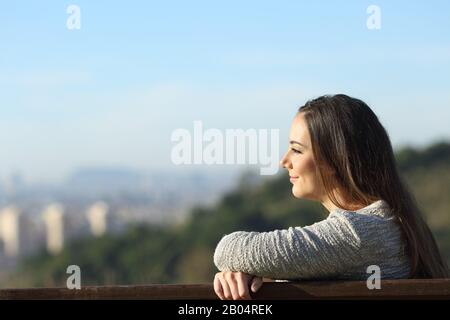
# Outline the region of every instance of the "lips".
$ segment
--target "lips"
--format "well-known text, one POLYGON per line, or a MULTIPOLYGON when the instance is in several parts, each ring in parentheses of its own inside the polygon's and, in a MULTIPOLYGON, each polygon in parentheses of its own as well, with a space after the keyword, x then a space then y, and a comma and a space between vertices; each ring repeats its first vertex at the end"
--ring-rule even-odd
POLYGON ((296 177, 290 176, 290 180, 293 184, 296 180, 297 182, 298 177, 296 177))

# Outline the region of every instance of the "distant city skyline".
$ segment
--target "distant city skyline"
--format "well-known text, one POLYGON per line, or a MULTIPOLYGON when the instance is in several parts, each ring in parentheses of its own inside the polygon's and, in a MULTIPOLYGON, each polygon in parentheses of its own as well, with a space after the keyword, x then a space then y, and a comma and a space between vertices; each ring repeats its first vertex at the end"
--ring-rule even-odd
MULTIPOLYGON (((0 245, 0 269, 13 269, 19 258, 36 252, 46 245, 48 252, 55 254, 60 252, 66 243, 76 238, 85 237, 89 234, 100 236, 106 233, 118 233, 133 224, 173 225, 184 221, 194 207, 204 206, 209 207, 221 199, 224 193, 235 188, 242 179, 229 174, 219 176, 202 172, 190 172, 182 171, 170 176, 162 172, 144 173, 123 168, 84 168, 76 172, 63 183, 54 186, 28 185, 17 176, 9 187, 0 182, 0 245)), ((259 183, 259 176, 255 174, 246 175, 245 183, 259 183)))
MULTIPOLYGON (((0 145, 3 151, 0 160, 0 182, 19 172, 27 183, 59 183, 81 167, 121 167, 142 171, 166 170, 173 173, 201 169, 198 165, 175 166, 171 161, 171 133, 178 128, 192 130, 194 121, 201 120, 206 128, 229 129, 280 129, 280 158, 287 146, 289 126, 297 108, 308 100, 323 94, 345 93, 362 99, 370 105, 387 129, 395 148, 405 145, 421 146, 440 140, 450 140, 450 40, 450 2, 446 1, 381 1, 371 2, 354 0, 336 3, 312 3, 301 1, 156 2, 140 1, 118 4, 90 1, 58 2, 48 1, 34 2, 18 1, 3 3, 0 15, 0 71, 0 145), (66 25, 68 4, 80 6, 81 30, 69 30, 66 25), (381 14, 381 29, 369 30, 366 24, 369 15, 366 11, 370 5, 379 6, 381 14)), ((215 166, 204 168, 213 174, 225 170, 242 170, 242 166, 215 166)))

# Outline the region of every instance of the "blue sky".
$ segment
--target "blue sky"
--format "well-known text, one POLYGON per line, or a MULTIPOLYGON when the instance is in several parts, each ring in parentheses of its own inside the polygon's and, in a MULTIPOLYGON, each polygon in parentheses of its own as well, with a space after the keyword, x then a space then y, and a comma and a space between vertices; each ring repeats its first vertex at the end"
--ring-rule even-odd
POLYGON ((388 130, 394 145, 423 145, 439 139, 450 139, 450 1, 318 1, 313 4, 306 1, 74 1, 2 1, 0 13, 0 142, 3 152, 0 158, 0 179, 20 170, 29 181, 58 182, 79 166, 126 166, 137 169, 170 168, 171 132, 177 128, 192 129, 194 120, 202 120, 205 128, 279 128, 283 152, 291 119, 300 104, 321 94, 343 92, 367 101, 388 130), (67 7, 72 4, 79 5, 81 12, 81 30, 66 29, 67 7), (368 30, 366 8, 373 4, 381 8, 381 30, 368 30))

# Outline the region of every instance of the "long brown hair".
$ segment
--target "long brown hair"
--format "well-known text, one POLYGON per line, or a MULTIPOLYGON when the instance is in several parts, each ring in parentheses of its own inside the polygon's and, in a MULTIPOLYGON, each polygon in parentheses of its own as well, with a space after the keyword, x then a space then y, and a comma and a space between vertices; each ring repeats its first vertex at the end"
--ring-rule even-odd
POLYGON ((367 104, 360 100, 341 94, 330 96, 323 96, 309 101, 297 110, 303 114, 307 123, 311 139, 313 153, 324 188, 331 201, 337 206, 344 209, 350 209, 338 200, 334 192, 336 187, 343 191, 343 198, 346 204, 360 204, 366 206, 380 199, 385 200, 394 213, 401 228, 407 252, 411 261, 411 278, 447 278, 449 274, 448 268, 440 253, 432 233, 423 218, 414 197, 401 178, 399 174, 389 136, 377 117, 367 104))

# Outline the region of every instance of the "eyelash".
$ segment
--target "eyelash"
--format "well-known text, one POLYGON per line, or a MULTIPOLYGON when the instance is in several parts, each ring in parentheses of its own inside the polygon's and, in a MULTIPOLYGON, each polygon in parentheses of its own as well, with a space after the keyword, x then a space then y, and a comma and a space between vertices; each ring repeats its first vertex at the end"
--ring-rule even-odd
POLYGON ((293 148, 290 149, 295 153, 299 154, 303 153, 302 152, 293 148))

